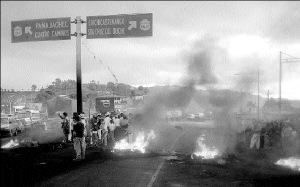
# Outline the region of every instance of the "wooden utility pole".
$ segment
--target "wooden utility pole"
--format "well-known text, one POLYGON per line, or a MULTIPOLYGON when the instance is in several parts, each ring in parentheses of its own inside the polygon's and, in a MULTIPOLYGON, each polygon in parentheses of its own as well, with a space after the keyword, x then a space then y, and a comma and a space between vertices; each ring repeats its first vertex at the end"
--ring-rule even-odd
POLYGON ((280 50, 280 54, 279 67, 279 115, 281 115, 281 88, 282 74, 282 53, 280 50))

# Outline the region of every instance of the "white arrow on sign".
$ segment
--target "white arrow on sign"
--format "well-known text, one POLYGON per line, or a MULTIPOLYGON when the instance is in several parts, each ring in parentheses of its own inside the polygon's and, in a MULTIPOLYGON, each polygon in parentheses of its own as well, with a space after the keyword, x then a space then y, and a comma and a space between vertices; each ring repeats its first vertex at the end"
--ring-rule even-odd
POLYGON ((130 30, 134 28, 137 28, 137 22, 135 21, 129 21, 130 27, 129 25, 128 30, 130 30))
POLYGON ((31 35, 32 35, 31 27, 27 26, 26 28, 25 26, 25 33, 27 33, 31 35))

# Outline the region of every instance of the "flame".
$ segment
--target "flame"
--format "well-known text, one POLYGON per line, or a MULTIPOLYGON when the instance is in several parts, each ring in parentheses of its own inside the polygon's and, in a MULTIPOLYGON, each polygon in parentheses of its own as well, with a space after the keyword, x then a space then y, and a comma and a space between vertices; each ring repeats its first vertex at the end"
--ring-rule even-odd
POLYGON ((290 158, 280 159, 274 164, 278 165, 288 167, 294 170, 299 171, 300 171, 300 158, 292 157, 288 157, 290 158))
POLYGON ((12 148, 18 146, 19 146, 19 144, 18 140, 10 140, 9 142, 2 146, 0 147, 3 149, 7 149, 12 148))
POLYGON ((135 150, 142 152, 140 153, 144 153, 146 152, 146 148, 149 144, 149 141, 155 138, 156 136, 153 130, 151 130, 147 135, 146 137, 144 132, 139 132, 134 142, 128 142, 128 140, 127 139, 123 139, 118 142, 117 141, 114 147, 113 150, 124 150, 137 151, 135 150))
POLYGON ((204 144, 205 136, 205 135, 200 136, 197 140, 197 145, 196 150, 191 156, 192 159, 194 159, 194 155, 198 157, 200 157, 204 159, 212 159, 216 157, 216 156, 220 154, 219 153, 218 149, 217 149, 213 146, 214 147, 209 147, 204 144))

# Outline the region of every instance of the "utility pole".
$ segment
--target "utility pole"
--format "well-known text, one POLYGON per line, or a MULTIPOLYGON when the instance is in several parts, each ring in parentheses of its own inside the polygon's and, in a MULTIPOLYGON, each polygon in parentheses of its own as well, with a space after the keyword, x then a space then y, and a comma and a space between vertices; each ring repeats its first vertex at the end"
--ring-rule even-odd
POLYGON ((300 62, 300 58, 295 57, 285 53, 284 54, 281 50, 280 52, 279 67, 279 115, 281 115, 282 105, 281 100, 282 102, 282 97, 281 92, 282 92, 281 88, 282 82, 282 63, 298 63, 300 62), (282 55, 289 56, 283 59, 282 56, 282 55))
POLYGON ((279 67, 279 115, 281 115, 281 88, 282 74, 282 53, 280 50, 280 54, 279 67))
POLYGON ((257 79, 258 83, 257 81, 258 89, 258 91, 257 96, 258 94, 257 103, 258 101, 257 115, 258 120, 259 120, 259 116, 260 118, 259 113, 259 105, 260 107, 259 98, 259 91, 260 87, 259 80, 260 79, 259 74, 259 68, 257 71, 257 79))

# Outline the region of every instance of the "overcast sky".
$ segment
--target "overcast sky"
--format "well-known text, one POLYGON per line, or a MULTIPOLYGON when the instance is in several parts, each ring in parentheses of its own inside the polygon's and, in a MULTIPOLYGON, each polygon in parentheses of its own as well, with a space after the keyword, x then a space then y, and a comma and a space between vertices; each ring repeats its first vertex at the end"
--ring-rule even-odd
MULTIPOLYGON (((44 18, 69 17, 73 20, 77 16, 81 16, 85 21, 87 16, 123 14, 144 13, 153 13, 153 36, 140 38, 90 39, 82 38, 82 79, 84 83, 94 80, 105 84, 109 81, 114 81, 112 76, 104 65, 94 60, 87 50, 86 46, 90 48, 101 60, 111 68, 121 82, 133 85, 152 85, 179 84, 186 72, 187 60, 186 56, 192 48, 193 44, 206 35, 216 39, 218 45, 227 52, 220 54, 220 58, 213 63, 213 72, 218 79, 218 88, 232 88, 237 77, 232 75, 241 72, 245 73, 251 68, 259 67, 261 72, 261 95, 265 96, 269 89, 272 97, 278 97, 279 51, 283 51, 293 56, 300 57, 300 2, 177 2, 83 2, 79 1, 73 2, 1 2, 1 87, 8 89, 29 89, 33 83, 39 87, 50 85, 55 78, 68 79, 76 79, 75 68, 76 61, 75 44, 75 38, 63 41, 52 41, 11 43, 11 21, 44 18)), ((300 99, 300 63, 283 64, 282 98, 300 99)), ((86 33, 86 28, 84 24, 81 31, 86 33)), ((70 32, 75 33, 74 24, 70 32)))

